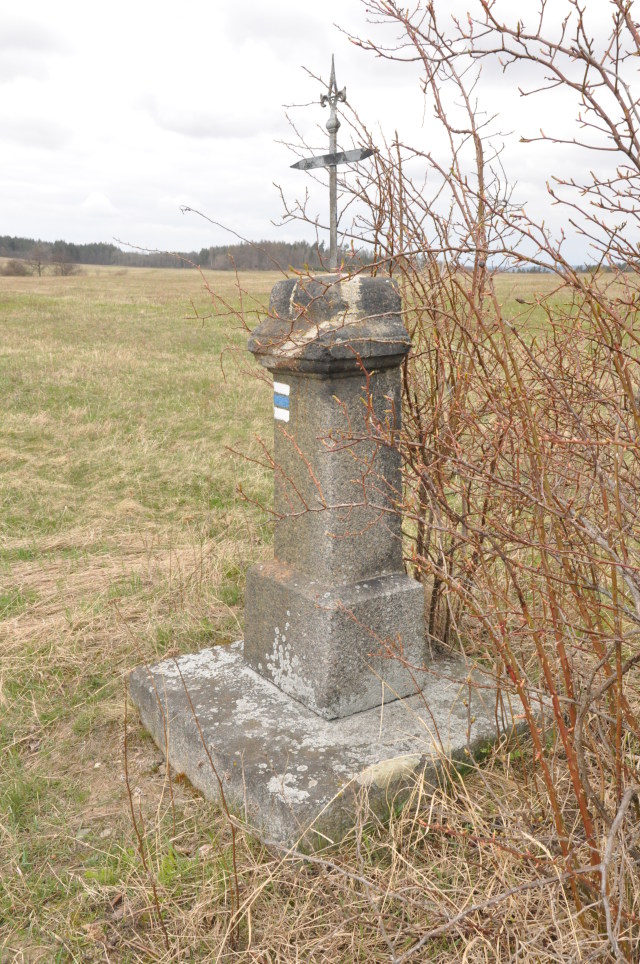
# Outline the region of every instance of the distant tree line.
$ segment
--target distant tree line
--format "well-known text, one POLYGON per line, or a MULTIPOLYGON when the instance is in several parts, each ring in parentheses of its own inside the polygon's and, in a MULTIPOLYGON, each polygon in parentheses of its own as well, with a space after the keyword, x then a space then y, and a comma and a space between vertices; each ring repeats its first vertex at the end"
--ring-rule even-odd
MULTIPOLYGON (((301 270, 308 268, 316 270, 326 266, 327 253, 323 243, 316 245, 302 241, 296 242, 264 241, 203 248, 199 251, 183 252, 157 252, 125 251, 113 244, 101 242, 78 244, 58 240, 51 242, 22 237, 0 236, 0 257, 22 262, 26 272, 40 274, 50 265, 57 274, 71 274, 77 265, 110 265, 185 269, 197 265, 203 268, 217 270, 268 270, 278 268, 301 270)), ((362 251, 342 250, 341 258, 346 266, 367 263, 369 259, 362 251)))
MULTIPOLYGON (((213 270, 266 270, 291 268, 298 271, 327 269, 328 252, 323 243, 264 241, 210 247, 191 252, 125 251, 112 243, 98 242, 78 244, 58 240, 51 242, 22 237, 0 236, 0 257, 12 260, 0 273, 16 275, 41 274, 45 271, 63 275, 75 273, 80 265, 112 265, 129 267, 188 268, 195 266, 213 270)), ((361 250, 341 249, 340 260, 345 267, 352 268, 371 263, 371 255, 361 250)), ((547 273, 548 269, 542 265, 518 265, 501 269, 516 273, 547 273)), ((579 270, 588 273, 610 269, 607 265, 586 263, 574 266, 579 270)), ((387 270, 400 267, 401 258, 387 260, 387 270)), ((636 270, 636 266, 617 262, 616 267, 620 271, 636 270)), ((417 256, 416 264, 426 263, 427 255, 417 256)))
POLYGON ((291 267, 298 270, 303 270, 307 267, 319 270, 325 263, 327 255, 323 243, 317 245, 301 241, 292 243, 272 241, 261 241, 254 244, 243 243, 234 245, 205 248, 199 252, 198 263, 203 267, 219 270, 270 270, 281 267, 291 267))

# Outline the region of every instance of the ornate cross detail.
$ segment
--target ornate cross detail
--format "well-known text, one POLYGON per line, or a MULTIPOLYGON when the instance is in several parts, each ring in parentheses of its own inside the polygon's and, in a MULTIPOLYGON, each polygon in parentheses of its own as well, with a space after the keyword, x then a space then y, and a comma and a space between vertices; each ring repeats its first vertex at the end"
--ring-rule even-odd
POLYGON ((337 168, 338 164, 354 163, 370 156, 375 152, 373 148, 361 148, 343 152, 337 152, 337 134, 340 124, 336 109, 338 102, 346 103, 346 87, 339 91, 336 83, 334 59, 333 55, 328 93, 322 95, 320 99, 321 106, 329 105, 330 112, 326 127, 329 133, 329 154, 303 159, 290 166, 295 169, 308 170, 324 167, 329 169, 330 244, 329 267, 330 271, 336 271, 338 266, 337 249, 337 168))

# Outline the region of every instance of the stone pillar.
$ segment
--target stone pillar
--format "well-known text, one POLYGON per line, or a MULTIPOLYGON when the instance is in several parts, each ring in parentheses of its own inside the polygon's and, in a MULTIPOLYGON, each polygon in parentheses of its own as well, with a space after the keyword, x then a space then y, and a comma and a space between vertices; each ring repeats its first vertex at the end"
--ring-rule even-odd
POLYGON ((416 691, 416 675, 392 655, 403 657, 413 667, 425 665, 423 587, 403 573, 401 519, 394 506, 402 492, 399 453, 387 443, 400 428, 401 406, 400 366, 411 344, 402 320, 400 298, 390 279, 329 277, 284 280, 274 285, 269 318, 252 333, 248 348, 274 376, 275 540, 273 561, 252 567, 246 579, 244 658, 257 672, 325 719, 344 717, 416 691))
POLYGON ((275 504, 277 515, 274 561, 251 568, 246 582, 246 639, 133 670, 129 690, 144 722, 176 771, 184 774, 210 799, 219 799, 223 787, 226 805, 237 808, 258 832, 289 845, 324 846, 351 828, 363 792, 371 809, 383 818, 415 785, 416 775, 423 774, 422 793, 439 784, 443 758, 467 760, 474 748, 495 737, 499 717, 508 730, 522 708, 512 694, 504 710, 494 683, 460 657, 435 654, 426 673, 407 672, 394 652, 416 668, 425 664, 422 587, 403 573, 400 519, 394 505, 400 493, 401 479, 397 450, 387 443, 400 426, 400 363, 410 347, 395 289, 388 280, 329 278, 282 281, 273 288, 270 317, 251 335, 250 350, 273 373, 276 471, 275 504))

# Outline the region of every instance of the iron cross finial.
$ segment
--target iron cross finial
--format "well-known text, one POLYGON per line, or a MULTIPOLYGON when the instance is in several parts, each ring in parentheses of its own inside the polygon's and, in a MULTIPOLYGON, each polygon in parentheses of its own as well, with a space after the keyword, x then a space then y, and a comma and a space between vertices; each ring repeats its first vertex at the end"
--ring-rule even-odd
POLYGON ((361 148, 344 152, 337 152, 337 134, 340 124, 336 109, 338 102, 346 103, 346 87, 339 91, 336 82, 334 56, 332 55, 331 73, 328 92, 321 95, 320 102, 321 106, 329 105, 330 113, 325 127, 329 131, 330 154, 303 159, 292 165, 295 169, 308 170, 325 166, 329 171, 330 214, 330 239, 329 270, 336 271, 338 266, 337 249, 337 164, 353 163, 371 156, 375 150, 371 148, 361 148))
POLYGON ((331 72, 328 93, 320 95, 320 104, 324 107, 329 102, 331 109, 335 114, 335 109, 338 102, 346 102, 346 87, 338 91, 335 74, 335 68, 334 55, 332 55, 332 59, 331 72))

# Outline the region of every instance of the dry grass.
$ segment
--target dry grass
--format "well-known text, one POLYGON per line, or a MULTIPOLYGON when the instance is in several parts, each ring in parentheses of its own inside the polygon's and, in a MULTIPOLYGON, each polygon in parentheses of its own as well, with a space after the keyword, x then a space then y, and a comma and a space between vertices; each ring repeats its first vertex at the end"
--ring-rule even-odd
MULTIPOLYGON (((253 452, 253 435, 270 433, 270 390, 257 380, 248 385, 243 333, 219 305, 214 312, 197 273, 87 268, 81 277, 0 278, 1 374, 5 401, 0 442, 0 712, 0 958, 1 962, 234 960, 251 961, 579 961, 606 957, 606 940, 594 930, 587 910, 579 919, 566 897, 544 790, 529 770, 527 745, 500 747, 462 781, 454 771, 433 797, 418 786, 410 803, 382 827, 363 808, 352 836, 333 852, 311 859, 266 848, 242 832, 237 839, 241 916, 233 920, 231 832, 227 821, 165 767, 158 752, 126 705, 125 676, 139 661, 236 639, 241 633, 244 571, 269 549, 266 515, 236 496, 239 484, 254 501, 268 501, 270 481, 256 465, 228 452, 227 445, 253 452), (132 818, 126 775, 148 871, 144 867, 132 818), (123 761, 127 725, 127 773, 123 761)), ((275 276, 246 275, 241 284, 258 302, 264 301, 275 276)), ((209 276, 231 306, 239 305, 231 275, 209 276)), ((526 298, 547 279, 509 278, 504 281, 526 298)), ((567 779, 560 753, 548 742, 559 793, 567 779)))

